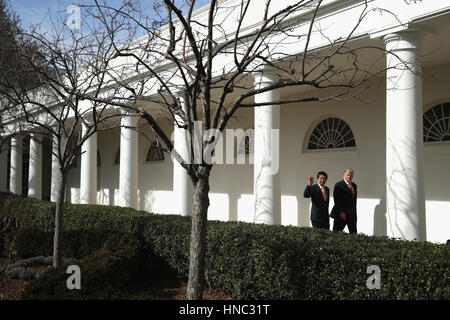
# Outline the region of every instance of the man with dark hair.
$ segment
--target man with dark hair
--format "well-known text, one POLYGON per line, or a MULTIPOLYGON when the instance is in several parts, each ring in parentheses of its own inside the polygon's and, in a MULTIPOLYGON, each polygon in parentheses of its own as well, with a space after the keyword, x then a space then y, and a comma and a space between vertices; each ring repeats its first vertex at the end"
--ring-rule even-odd
POLYGON ((356 208, 357 198, 357 185, 352 182, 354 174, 353 170, 348 168, 344 170, 343 177, 344 179, 335 184, 333 194, 335 203, 330 216, 334 219, 333 228, 334 231, 343 231, 343 230, 347 224, 349 233, 357 233, 357 212, 356 208))
POLYGON ((311 208, 311 218, 312 226, 315 228, 330 229, 329 222, 329 188, 325 186, 328 177, 326 172, 320 170, 317 174, 317 182, 318 183, 314 184, 314 179, 311 175, 308 179, 308 183, 304 191, 304 198, 311 198, 312 205, 311 208))

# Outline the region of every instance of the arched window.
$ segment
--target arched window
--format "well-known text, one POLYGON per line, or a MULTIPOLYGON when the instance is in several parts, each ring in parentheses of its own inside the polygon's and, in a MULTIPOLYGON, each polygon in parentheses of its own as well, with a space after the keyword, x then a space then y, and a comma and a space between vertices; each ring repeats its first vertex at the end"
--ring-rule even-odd
POLYGON ((338 118, 333 117, 329 117, 321 121, 313 130, 310 136, 308 141, 307 150, 330 149, 334 149, 351 148, 356 147, 355 139, 352 131, 348 124, 344 121, 338 118))
POLYGON ((428 143, 429 142, 435 142, 450 141, 450 102, 446 102, 435 106, 430 109, 424 113, 423 118, 423 141, 428 143))
POLYGON ((158 142, 159 141, 153 141, 148 151, 146 156, 146 160, 147 162, 158 161, 163 161, 164 159, 164 153, 162 149, 162 148, 158 142))
POLYGON ((114 164, 120 164, 120 148, 119 148, 115 155, 114 162, 114 164))

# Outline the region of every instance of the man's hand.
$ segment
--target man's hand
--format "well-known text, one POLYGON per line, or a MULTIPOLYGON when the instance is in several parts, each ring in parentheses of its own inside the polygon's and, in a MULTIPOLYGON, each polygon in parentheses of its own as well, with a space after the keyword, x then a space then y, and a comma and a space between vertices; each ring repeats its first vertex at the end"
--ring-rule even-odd
POLYGON ((314 179, 311 175, 308 179, 308 185, 310 186, 314 183, 314 179))
POLYGON ((345 221, 346 220, 346 216, 345 212, 343 212, 340 214, 340 218, 345 221))

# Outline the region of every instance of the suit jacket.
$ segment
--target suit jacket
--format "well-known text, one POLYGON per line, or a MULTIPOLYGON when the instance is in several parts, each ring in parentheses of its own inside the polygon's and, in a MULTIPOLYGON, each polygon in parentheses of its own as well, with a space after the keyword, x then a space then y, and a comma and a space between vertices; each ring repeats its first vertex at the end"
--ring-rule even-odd
POLYGON ((334 205, 330 215, 334 219, 338 219, 340 215, 343 211, 346 215, 348 220, 353 221, 357 221, 357 211, 356 207, 357 197, 357 186, 355 183, 351 182, 352 187, 354 192, 353 197, 350 189, 345 181, 341 180, 335 184, 333 193, 334 199, 334 205))
POLYGON ((318 223, 327 222, 329 218, 329 201, 330 191, 328 187, 324 186, 327 196, 326 202, 323 198, 322 192, 320 187, 317 183, 313 185, 307 185, 304 191, 304 198, 311 198, 312 205, 311 210, 311 221, 318 222, 318 223))

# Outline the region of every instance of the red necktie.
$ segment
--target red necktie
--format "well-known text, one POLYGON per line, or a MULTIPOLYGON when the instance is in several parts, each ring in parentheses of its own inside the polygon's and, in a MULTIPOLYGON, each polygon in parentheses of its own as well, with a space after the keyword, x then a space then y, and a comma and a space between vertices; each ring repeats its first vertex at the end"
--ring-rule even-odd
POLYGON ((348 184, 348 185, 351 191, 352 195, 352 198, 354 196, 354 192, 352 188, 351 183, 348 184))

